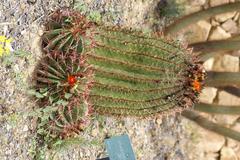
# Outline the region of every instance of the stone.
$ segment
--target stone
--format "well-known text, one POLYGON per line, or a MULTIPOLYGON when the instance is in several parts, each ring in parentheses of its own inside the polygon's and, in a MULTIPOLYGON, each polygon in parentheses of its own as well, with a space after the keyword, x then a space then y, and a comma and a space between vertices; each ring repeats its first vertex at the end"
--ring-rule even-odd
POLYGON ((202 128, 199 128, 197 131, 201 138, 200 140, 199 138, 199 141, 197 145, 198 145, 199 149, 203 150, 206 153, 214 153, 219 152, 221 148, 222 148, 225 143, 225 138, 222 136, 213 132, 207 130, 202 128))
POLYGON ((163 124, 162 123, 162 118, 156 118, 156 123, 159 125, 163 124))
POLYGON ((211 28, 211 24, 208 22, 204 20, 198 22, 197 23, 190 26, 186 32, 186 36, 187 36, 186 38, 188 42, 194 43, 198 42, 205 41, 208 39, 208 36, 210 32, 211 28), (191 34, 188 34, 189 33, 191 34))
POLYGON ((36 3, 37 0, 27 0, 28 5, 29 4, 33 4, 32 5, 36 3))
POLYGON ((188 15, 199 11, 203 9, 201 8, 203 7, 199 6, 187 5, 183 8, 185 8, 185 14, 188 15))
POLYGON ((226 147, 224 147, 221 149, 221 153, 220 160, 238 160, 237 156, 234 151, 230 148, 226 147))
POLYGON ((231 55, 222 55, 224 56, 219 55, 221 56, 216 56, 215 59, 214 64, 212 68, 215 71, 219 71, 234 72, 238 72, 239 70, 239 58, 231 55))
POLYGON ((218 160, 219 154, 217 153, 207 153, 205 157, 204 158, 204 159, 209 160, 218 160))
POLYGON ((215 115, 214 118, 215 116, 215 121, 217 121, 217 123, 218 123, 227 127, 228 127, 234 123, 239 117, 240 116, 234 115, 215 115))
POLYGON ((211 19, 211 24, 214 28, 215 27, 220 25, 221 24, 214 19, 211 19))
POLYGON ((220 14, 215 16, 215 19, 219 22, 224 22, 228 20, 229 19, 233 18, 236 14, 238 12, 233 11, 235 12, 229 12, 220 14))
POLYGON ((98 133, 99 133, 99 129, 95 128, 94 128, 91 133, 91 134, 93 137, 97 137, 98 133))
MULTIPOLYGON (((240 105, 240 98, 224 91, 220 91, 218 95, 218 100, 219 98, 218 104, 221 105, 226 105, 233 106, 240 105)), ((234 123, 239 117, 238 115, 216 115, 215 117, 218 123, 229 126, 230 125, 234 123)))
MULTIPOLYGON (((229 140, 227 144, 229 147, 233 149, 233 150, 236 154, 239 160, 240 158, 240 142, 235 140, 233 140, 229 138, 229 140)), ((233 130, 240 131, 240 122, 239 122, 235 124, 232 128, 233 130)))
POLYGON ((191 0, 190 3, 190 5, 195 6, 200 6, 205 4, 206 2, 206 0, 191 0))
POLYGON ((210 5, 211 7, 220 5, 224 4, 229 3, 229 0, 210 0, 210 5))
POLYGON ((237 23, 231 19, 228 20, 222 24, 222 28, 229 33, 234 34, 232 33, 237 33, 238 30, 237 23))
POLYGON ((240 57, 240 50, 235 51, 229 53, 231 54, 231 55, 236 57, 240 57))
POLYGON ((239 19, 240 13, 238 11, 237 13, 233 18, 234 21, 237 21, 239 19))
POLYGON ((240 149, 239 149, 235 152, 238 158, 238 160, 240 159, 240 149))
POLYGON ((227 144, 226 142, 227 145, 226 146, 230 148, 232 148, 236 153, 240 148, 240 142, 237 141, 230 138, 227 138, 227 144))
POLYGON ((200 93, 200 98, 199 98, 201 102, 206 103, 212 103, 217 94, 217 89, 212 87, 205 87, 202 91, 201 95, 200 93))
POLYGON ((209 37, 209 40, 217 40, 226 39, 231 37, 231 34, 226 32, 224 29, 219 26, 215 28, 212 32, 209 37))
POLYGON ((218 104, 223 105, 240 105, 240 98, 224 91, 220 91, 219 94, 219 99, 218 104))
POLYGON ((26 124, 23 128, 24 133, 25 132, 28 131, 28 126, 26 124))
POLYGON ((212 70, 212 69, 214 62, 214 58, 209 58, 209 59, 205 61, 203 65, 205 70, 208 71, 212 70))
POLYGON ((12 128, 12 126, 8 124, 6 126, 7 131, 10 131, 12 128))

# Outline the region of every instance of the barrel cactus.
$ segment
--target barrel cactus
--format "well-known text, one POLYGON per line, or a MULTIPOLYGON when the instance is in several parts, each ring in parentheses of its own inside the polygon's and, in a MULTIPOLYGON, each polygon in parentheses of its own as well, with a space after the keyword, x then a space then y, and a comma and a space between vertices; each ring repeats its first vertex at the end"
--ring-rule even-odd
POLYGON ((86 18, 86 17, 77 12, 70 12, 67 10, 58 10, 53 13, 50 16, 48 21, 45 25, 46 30, 42 37, 42 47, 45 52, 53 51, 57 51, 70 52, 74 51, 78 52, 82 52, 83 48, 83 44, 84 37, 86 37, 90 36, 89 33, 92 34, 91 30, 93 25, 93 22, 89 22, 86 18))
POLYGON ((94 46, 91 47, 82 54, 86 56, 87 61, 92 67, 94 71, 94 80, 89 97, 90 101, 93 105, 94 110, 99 113, 103 113, 121 115, 146 116, 158 113, 162 113, 171 110, 177 110, 183 108, 192 106, 196 102, 196 98, 200 90, 203 79, 203 70, 200 62, 185 48, 184 48, 176 42, 170 42, 154 35, 145 35, 145 34, 118 28, 99 26, 96 29, 94 37, 94 46))
POLYGON ((45 127, 50 131, 52 135, 54 135, 63 139, 71 136, 75 134, 79 134, 89 123, 89 115, 88 117, 89 112, 88 108, 90 108, 84 103, 82 103, 83 99, 80 97, 75 97, 75 96, 70 99, 72 101, 66 105, 59 105, 57 110, 55 111, 50 115, 49 122, 45 127))
MULTIPOLYGON (((43 58, 36 70, 37 88, 39 91, 45 89, 47 95, 42 99, 43 105, 52 105, 64 99, 66 102, 67 110, 70 108, 71 112, 65 112, 64 116, 68 116, 72 114, 73 109, 69 105, 78 99, 76 107, 86 107, 87 113, 80 115, 83 119, 93 113, 126 116, 138 116, 142 117, 159 114, 180 111, 185 108, 192 107, 201 91, 205 76, 202 64, 197 57, 192 54, 190 49, 180 44, 178 41, 168 40, 160 34, 148 34, 133 30, 99 24, 95 24, 86 20, 83 16, 76 12, 67 10, 62 11, 58 10, 51 15, 47 24, 45 33, 42 38, 42 45, 46 58, 43 58), (63 95, 70 93, 74 98, 65 99, 63 95)), ((75 122, 82 122, 77 120, 68 124, 72 126, 77 126, 75 122)), ((52 115, 51 122, 55 118, 52 115)), ((66 135, 64 131, 60 134, 66 135)), ((58 104, 61 109, 62 104, 58 104)), ((57 128, 65 128, 61 126, 57 128)))

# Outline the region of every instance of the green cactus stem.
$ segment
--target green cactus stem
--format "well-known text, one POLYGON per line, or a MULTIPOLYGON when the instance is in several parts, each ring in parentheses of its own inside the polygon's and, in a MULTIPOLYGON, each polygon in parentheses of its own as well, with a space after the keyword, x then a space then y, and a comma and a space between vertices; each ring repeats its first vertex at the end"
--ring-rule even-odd
POLYGON ((43 107, 51 106, 53 107, 57 107, 57 111, 51 112, 49 119, 49 123, 42 127, 50 133, 52 137, 59 137, 63 139, 67 137, 73 136, 81 132, 88 123, 89 119, 90 113, 91 115, 92 107, 88 100, 89 89, 91 86, 93 71, 86 61, 84 57, 75 52, 65 54, 57 51, 48 54, 43 57, 40 61, 37 67, 35 72, 36 86, 36 90, 45 96, 40 99, 40 106, 43 107), (78 94, 77 89, 78 84, 85 86, 84 91, 81 96, 78 94))
POLYGON ((240 35, 234 35, 230 38, 227 39, 230 40, 236 40, 234 41, 240 40, 240 35))
POLYGON ((223 90, 235 96, 240 97, 240 88, 232 86, 225 86, 221 87, 218 87, 218 89, 223 90))
POLYGON ((212 104, 198 103, 200 104, 195 104, 194 109, 194 110, 202 112, 210 113, 219 114, 224 114, 235 115, 239 115, 240 113, 240 106, 230 106, 220 105, 212 104))
POLYGON ((84 37, 86 40, 86 37, 90 37, 92 32, 89 31, 92 29, 93 23, 88 21, 84 16, 77 12, 72 12, 68 10, 64 10, 62 11, 58 10, 56 11, 50 15, 49 20, 46 24, 46 29, 42 37, 42 45, 43 49, 45 52, 56 51, 61 51, 66 53, 75 52, 81 53, 83 50, 84 37))
POLYGON ((182 112, 182 115, 187 118, 193 121, 202 127, 206 129, 221 135, 231 138, 235 140, 240 141, 240 133, 232 129, 226 127, 222 125, 220 125, 210 121, 202 116, 196 112, 188 110, 186 110, 182 112))
POLYGON ((86 103, 81 102, 85 100, 81 97, 74 96, 69 99, 71 101, 65 106, 63 105, 59 106, 57 111, 53 112, 50 116, 49 124, 48 124, 44 127, 52 133, 50 134, 61 138, 62 139, 66 139, 64 138, 75 136, 73 135, 78 135, 85 127, 89 125, 89 116, 90 112, 89 107, 86 103))
POLYGON ((233 86, 240 87, 240 76, 239 72, 209 72, 207 73, 208 77, 206 81, 206 86, 217 87, 229 86, 233 86))
MULTIPOLYGON (((94 111, 101 114, 120 115, 143 116, 147 116, 168 111, 180 110, 187 107, 191 107, 196 101, 204 78, 202 66, 191 53, 176 42, 164 40, 163 38, 151 35, 147 35, 140 32, 132 31, 125 29, 121 29, 118 27, 109 27, 99 26, 95 28, 94 47, 85 50, 82 54, 86 56, 86 60, 92 67, 94 71, 94 80, 89 96, 89 100, 93 106, 94 111), (193 88, 196 81, 197 88, 193 88)), ((80 95, 84 91, 79 84, 80 95)))
POLYGON ((207 19, 218 14, 234 11, 239 10, 240 8, 240 2, 237 2, 233 3, 225 4, 209 8, 205 10, 202 10, 198 12, 185 16, 177 20, 165 29, 164 34, 167 35, 172 35, 185 28, 190 25, 195 23, 200 20, 207 19))
POLYGON ((235 50, 239 50, 240 48, 240 40, 236 40, 228 39, 226 40, 220 40, 204 42, 196 43, 189 45, 189 47, 193 47, 193 51, 196 53, 199 53, 199 55, 203 61, 208 60, 206 59, 216 56, 214 55, 224 54, 226 52, 235 50))
POLYGON ((91 68, 87 66, 83 57, 78 55, 78 53, 68 53, 68 56, 67 56, 60 52, 51 52, 51 53, 43 57, 40 61, 35 72, 36 87, 37 91, 46 96, 41 100, 45 104, 50 105, 62 99, 64 99, 65 94, 67 93, 71 93, 71 94, 75 93, 75 84, 79 81, 84 84, 88 82, 92 73, 91 68))

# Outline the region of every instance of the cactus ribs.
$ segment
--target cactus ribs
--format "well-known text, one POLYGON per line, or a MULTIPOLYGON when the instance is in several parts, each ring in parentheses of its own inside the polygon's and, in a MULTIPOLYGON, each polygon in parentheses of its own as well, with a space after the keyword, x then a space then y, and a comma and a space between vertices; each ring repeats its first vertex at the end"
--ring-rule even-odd
MULTIPOLYGON (((168 40, 162 36, 157 36, 153 34, 148 34, 133 30, 89 22, 84 16, 77 12, 64 9, 66 10, 59 10, 53 13, 46 24, 46 30, 42 37, 42 45, 44 54, 42 59, 36 69, 37 71, 36 78, 37 82, 36 86, 37 90, 43 89, 47 90, 47 95, 43 100, 45 105, 52 105, 64 99, 68 103, 65 106, 59 105, 59 109, 51 119, 57 127, 58 133, 63 137, 68 136, 67 131, 72 131, 75 133, 80 129, 78 123, 84 124, 87 120, 90 113, 95 112, 99 114, 104 114, 128 116, 139 116, 143 117, 153 115, 171 112, 175 112, 193 106, 197 101, 198 96, 201 91, 204 82, 205 74, 201 62, 191 52, 188 48, 173 40, 168 40), (66 92, 72 94, 71 98, 65 99, 66 92), (76 114, 79 118, 73 118, 76 114)), ((56 127, 51 128, 55 128, 54 133, 56 132, 56 127)))

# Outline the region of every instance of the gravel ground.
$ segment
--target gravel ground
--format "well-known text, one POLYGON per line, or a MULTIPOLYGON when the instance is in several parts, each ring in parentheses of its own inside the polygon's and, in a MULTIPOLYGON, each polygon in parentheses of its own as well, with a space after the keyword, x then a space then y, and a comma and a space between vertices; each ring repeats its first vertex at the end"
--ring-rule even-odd
MULTIPOLYGON (((1 34, 14 39, 12 47, 16 52, 7 57, 0 57, 0 116, 0 160, 14 160, 31 159, 31 148, 33 144, 33 139, 35 123, 35 119, 29 119, 27 115, 35 106, 34 100, 30 98, 27 92, 31 83, 31 74, 35 65, 41 54, 39 47, 39 37, 42 32, 42 25, 46 17, 49 13, 57 8, 72 6, 74 2, 65 0, 0 0, 0 28, 1 34)), ((129 135, 132 141, 133 148, 136 154, 138 160, 187 160, 186 145, 188 142, 189 135, 184 128, 188 121, 183 121, 179 115, 161 118, 140 120, 132 118, 126 118, 118 119, 111 117, 97 117, 87 131, 81 135, 89 140, 100 140, 100 144, 94 145, 74 146, 66 150, 59 152, 55 155, 55 159, 68 160, 90 160, 94 160, 98 157, 104 157, 105 153, 103 144, 101 143, 105 137, 125 133, 129 135)), ((143 29, 151 29, 154 23, 154 10, 157 6, 159 0, 151 0, 147 1, 139 0, 135 1, 123 0, 84 0, 75 3, 75 7, 83 9, 88 13, 98 11, 101 15, 104 22, 119 25, 143 29)))

